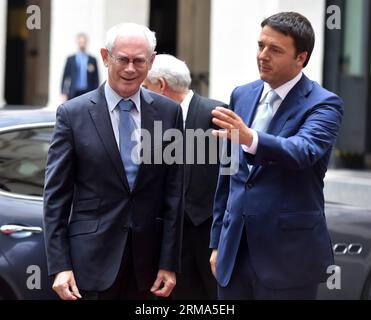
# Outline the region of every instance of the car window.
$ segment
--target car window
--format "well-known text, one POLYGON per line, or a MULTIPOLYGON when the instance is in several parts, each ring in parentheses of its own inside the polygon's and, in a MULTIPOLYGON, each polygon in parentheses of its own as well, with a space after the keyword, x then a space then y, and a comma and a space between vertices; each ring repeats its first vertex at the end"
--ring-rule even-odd
POLYGON ((31 128, 15 130, 10 132, 0 133, 0 190, 23 195, 34 196, 42 196, 43 191, 45 164, 48 150, 53 130, 52 126, 45 128, 31 128))

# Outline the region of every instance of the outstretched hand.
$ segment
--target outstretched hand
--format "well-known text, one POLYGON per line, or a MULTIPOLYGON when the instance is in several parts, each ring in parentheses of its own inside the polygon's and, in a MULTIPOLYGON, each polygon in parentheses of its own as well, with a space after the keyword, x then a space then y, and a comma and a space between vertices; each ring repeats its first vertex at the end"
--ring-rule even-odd
POLYGON ((213 130, 212 133, 215 136, 229 139, 236 143, 243 144, 249 146, 251 145, 253 137, 252 131, 236 113, 226 108, 220 107, 216 107, 212 112, 213 117, 212 122, 223 129, 219 130, 213 130))

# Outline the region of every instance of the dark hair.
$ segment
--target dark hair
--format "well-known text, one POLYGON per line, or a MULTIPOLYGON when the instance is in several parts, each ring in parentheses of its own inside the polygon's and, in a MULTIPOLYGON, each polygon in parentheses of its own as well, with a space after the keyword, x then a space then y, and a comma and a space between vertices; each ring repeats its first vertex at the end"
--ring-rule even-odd
POLYGON ((285 35, 289 35, 294 39, 294 43, 296 50, 297 55, 303 52, 307 52, 308 54, 307 58, 303 65, 304 68, 309 60, 314 47, 315 38, 314 31, 311 24, 307 18, 300 14, 295 12, 281 12, 264 19, 261 24, 261 27, 268 26, 273 29, 285 35))

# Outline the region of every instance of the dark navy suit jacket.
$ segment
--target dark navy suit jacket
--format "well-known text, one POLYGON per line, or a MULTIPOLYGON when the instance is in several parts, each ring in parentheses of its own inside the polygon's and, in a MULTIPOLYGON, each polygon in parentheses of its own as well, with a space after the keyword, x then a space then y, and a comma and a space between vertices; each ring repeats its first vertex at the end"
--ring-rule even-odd
MULTIPOLYGON (((200 225, 212 216, 212 208, 218 176, 219 166, 219 153, 217 139, 209 133, 209 137, 205 139, 205 147, 200 149, 197 144, 197 135, 193 139, 193 149, 185 151, 193 153, 193 164, 185 163, 185 178, 184 182, 185 196, 185 212, 190 221, 196 226, 200 225), (200 155, 198 151, 203 152, 204 159, 197 161, 200 155), (209 159, 210 155, 216 159, 209 159)), ((192 129, 194 130, 201 129, 205 132, 212 129, 217 129, 217 126, 212 123, 212 116, 211 111, 217 106, 226 106, 225 103, 203 97, 195 92, 190 102, 184 129, 192 129)))
MULTIPOLYGON (((78 69, 76 61, 76 55, 73 55, 69 57, 68 56, 64 70, 61 88, 61 93, 67 95, 68 99, 75 97, 78 90, 77 85, 78 69)), ((89 55, 88 54, 87 73, 87 86, 86 91, 91 91, 95 89, 99 86, 99 77, 98 73, 97 62, 95 58, 89 55)))
MULTIPOLYGON (((58 108, 55 129, 47 159, 44 198, 44 220, 46 249, 49 274, 52 275, 65 270, 73 270, 78 286, 82 290, 99 291, 107 289, 115 279, 121 263, 129 229, 132 231, 132 249, 136 277, 140 288, 149 290, 155 279, 159 268, 178 272, 179 266, 183 212, 182 200, 183 166, 179 164, 141 164, 132 191, 130 191, 123 165, 114 135, 104 92, 104 85, 96 90, 66 102, 58 108)), ((154 121, 162 121, 163 131, 173 128, 183 131, 182 112, 179 105, 171 100, 141 88, 141 127, 149 131, 153 143, 154 133, 154 121)), ((155 152, 162 152, 165 146, 158 142, 149 149, 152 159, 155 152)))
MULTIPOLYGON (((238 172, 231 176, 220 176, 214 206, 214 219, 211 234, 211 248, 218 248, 217 263, 217 280, 221 286, 226 286, 230 280, 242 235, 247 238, 248 248, 252 266, 263 285, 269 288, 278 289, 291 288, 315 284, 325 280, 328 276, 326 272, 328 266, 333 264, 332 246, 326 224, 324 209, 323 181, 329 160, 330 154, 340 126, 343 110, 340 98, 320 86, 303 75, 299 82, 295 85, 285 98, 274 116, 266 133, 258 132, 259 140, 256 154, 252 155, 244 152, 240 146, 238 150, 239 163, 238 172), (248 165, 253 165, 250 173, 248 165)), ((263 82, 259 80, 235 89, 231 97, 231 107, 250 127, 263 89, 263 82)))

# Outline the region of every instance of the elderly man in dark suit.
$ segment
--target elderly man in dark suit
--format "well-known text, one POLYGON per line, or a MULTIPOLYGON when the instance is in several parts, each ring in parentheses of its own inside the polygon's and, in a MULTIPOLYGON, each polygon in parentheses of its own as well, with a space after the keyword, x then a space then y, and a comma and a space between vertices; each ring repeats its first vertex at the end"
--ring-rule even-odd
POLYGON ((341 99, 307 78, 301 71, 308 62, 314 46, 314 33, 310 22, 300 14, 292 12, 281 12, 264 20, 258 42, 257 61, 261 79, 235 89, 231 96, 230 111, 220 108, 214 111, 214 123, 224 129, 213 133, 239 143, 236 154, 237 174, 220 176, 214 206, 214 218, 211 236, 211 246, 214 250, 211 258, 212 266, 218 282, 218 294, 220 299, 315 299, 319 283, 327 279, 327 268, 333 264, 332 246, 326 224, 324 209, 323 181, 333 145, 339 130, 343 112, 341 99))
POLYGON ((171 55, 162 54, 157 55, 144 83, 144 87, 169 97, 181 105, 186 133, 185 178, 184 190, 185 194, 185 216, 182 255, 182 266, 174 293, 174 299, 216 299, 216 282, 211 272, 209 261, 210 254, 209 243, 212 218, 212 206, 216 187, 218 172, 218 152, 217 141, 211 134, 211 130, 217 127, 213 125, 211 111, 217 106, 224 106, 222 102, 205 98, 190 90, 191 78, 189 69, 185 63, 171 55), (197 135, 188 135, 187 131, 196 130, 205 134, 205 147, 197 151, 197 135), (192 138, 194 145, 188 143, 192 138))
MULTIPOLYGON (((141 135, 145 132, 149 133, 151 145, 142 144, 143 151, 153 157, 156 152, 163 153, 162 136, 154 137, 154 121, 161 121, 163 131, 171 129, 182 133, 183 120, 180 106, 172 100, 144 89, 140 87, 155 57, 156 37, 147 27, 131 23, 125 23, 113 27, 108 31, 105 48, 100 49, 103 61, 108 70, 108 81, 98 89, 68 101, 58 107, 55 129, 47 159, 44 198, 44 214, 45 236, 49 274, 55 277, 53 288, 62 299, 75 300, 82 297, 88 299, 142 299, 169 296, 176 283, 176 273, 179 269, 182 220, 183 165, 178 162, 157 161, 141 162, 137 147, 141 145, 141 135)), ((172 143, 182 145, 179 136, 172 143)))
POLYGON ((86 53, 88 39, 86 35, 82 33, 77 35, 77 42, 79 50, 77 53, 68 57, 65 65, 61 87, 61 89, 63 100, 67 100, 96 89, 99 85, 99 77, 96 58, 86 53))

